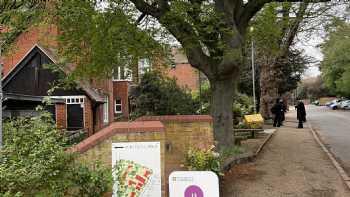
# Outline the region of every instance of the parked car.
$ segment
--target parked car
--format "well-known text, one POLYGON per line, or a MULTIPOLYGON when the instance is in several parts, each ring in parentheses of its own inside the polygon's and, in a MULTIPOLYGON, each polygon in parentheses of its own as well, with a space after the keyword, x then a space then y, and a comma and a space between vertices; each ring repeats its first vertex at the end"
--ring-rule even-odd
POLYGON ((340 108, 341 101, 342 103, 342 99, 336 99, 327 104, 328 107, 334 110, 335 110, 340 108))
POLYGON ((340 108, 343 109, 350 109, 350 100, 345 100, 340 103, 340 108))
POLYGON ((316 100, 311 103, 317 106, 319 106, 320 103, 319 100, 316 100))

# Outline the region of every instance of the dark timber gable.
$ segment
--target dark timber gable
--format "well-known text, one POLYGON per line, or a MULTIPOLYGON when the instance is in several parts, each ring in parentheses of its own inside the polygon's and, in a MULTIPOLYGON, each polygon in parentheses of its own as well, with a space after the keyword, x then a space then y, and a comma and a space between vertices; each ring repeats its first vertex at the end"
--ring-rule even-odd
MULTIPOLYGON (((49 89, 52 88, 52 84, 60 78, 59 73, 47 68, 43 68, 45 64, 53 64, 54 62, 36 45, 17 66, 6 77, 3 82, 3 92, 8 93, 25 95, 38 96, 46 96, 49 89)), ((84 91, 76 89, 74 90, 67 90, 57 89, 53 94, 53 96, 85 95, 84 91)))

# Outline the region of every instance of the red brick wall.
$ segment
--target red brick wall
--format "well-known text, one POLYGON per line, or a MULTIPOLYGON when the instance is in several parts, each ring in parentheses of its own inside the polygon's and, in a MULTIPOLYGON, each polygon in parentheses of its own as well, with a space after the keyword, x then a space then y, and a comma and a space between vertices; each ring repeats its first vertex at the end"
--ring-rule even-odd
POLYGON ((57 128, 62 129, 68 128, 67 127, 66 104, 62 104, 60 103, 55 105, 56 121, 57 128))
MULTIPOLYGON (((108 95, 108 96, 109 102, 108 100, 109 108, 109 123, 112 123, 114 120, 114 103, 113 88, 113 84, 112 80, 92 80, 91 85, 94 88, 98 90, 101 94, 108 95)), ((102 105, 98 107, 102 109, 97 110, 96 117, 98 120, 102 120, 98 123, 101 125, 97 126, 101 128, 109 124, 107 124, 103 123, 103 104, 100 104, 102 105)))
MULTIPOLYGON (((128 96, 129 98, 128 92, 129 82, 127 81, 114 81, 113 84, 113 94, 114 100, 112 104, 113 104, 113 113, 115 110, 114 111, 115 100, 116 98, 120 98, 122 102, 122 113, 123 111, 122 118, 124 119, 128 119, 129 115, 129 105, 128 96)), ((114 115, 116 118, 121 115, 115 114, 114 115)))
POLYGON ((169 77, 174 78, 177 80, 177 83, 179 86, 186 87, 193 91, 196 90, 198 90, 199 86, 198 72, 189 64, 176 64, 176 67, 174 68, 169 68, 167 73, 166 73, 169 77))
POLYGON ((23 33, 18 36, 15 41, 6 53, 5 53, 3 62, 4 67, 3 68, 4 76, 6 76, 12 69, 28 52, 35 44, 40 44, 44 46, 57 46, 55 39, 57 35, 57 30, 56 26, 52 25, 39 25, 37 26, 33 26, 23 33))
POLYGON ((90 98, 86 97, 85 99, 84 106, 84 127, 87 131, 89 136, 93 135, 94 132, 93 127, 93 113, 92 104, 90 98))
POLYGON ((97 106, 94 112, 95 119, 94 122, 95 120, 94 130, 95 132, 98 131, 104 127, 103 122, 103 105, 101 104, 97 106))

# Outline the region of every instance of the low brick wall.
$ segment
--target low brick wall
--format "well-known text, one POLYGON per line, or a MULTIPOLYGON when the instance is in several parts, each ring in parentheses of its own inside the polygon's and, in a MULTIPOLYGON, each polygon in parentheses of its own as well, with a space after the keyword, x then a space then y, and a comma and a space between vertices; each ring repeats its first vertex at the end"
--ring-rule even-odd
POLYGON ((190 147, 201 147, 206 148, 212 146, 214 142, 212 124, 212 118, 208 116, 150 116, 142 117, 133 122, 116 122, 98 132, 72 148, 70 151, 81 153, 80 160, 83 162, 88 164, 94 161, 98 160, 107 165, 112 166, 112 151, 111 149, 112 143, 119 142, 136 142, 159 141, 161 144, 161 156, 162 190, 162 196, 164 197, 168 196, 168 178, 171 172, 179 170, 186 170, 182 167, 185 157, 185 155, 190 147))
POLYGON ((205 115, 176 115, 172 116, 149 116, 141 117, 135 121, 160 121, 164 124, 165 128, 165 144, 166 148, 165 153, 165 178, 166 184, 168 184, 168 178, 171 172, 176 171, 182 170, 186 170, 185 168, 181 167, 184 162, 185 156, 190 147, 208 148, 214 144, 212 120, 211 116, 205 115))
MULTIPOLYGON (((165 128, 163 124, 159 121, 145 122, 116 122, 98 132, 75 146, 70 149, 71 152, 75 152, 80 153, 79 160, 86 164, 91 164, 95 161, 100 161, 107 166, 112 167, 112 143, 123 142, 142 142, 155 141, 160 142, 161 146, 160 148, 161 154, 161 169, 162 179, 164 180, 165 174, 164 170, 165 168, 164 156, 165 146, 165 128)), ((162 184, 162 196, 165 196, 166 187, 166 183, 163 181, 162 184)), ((109 194, 105 196, 112 196, 109 194)))

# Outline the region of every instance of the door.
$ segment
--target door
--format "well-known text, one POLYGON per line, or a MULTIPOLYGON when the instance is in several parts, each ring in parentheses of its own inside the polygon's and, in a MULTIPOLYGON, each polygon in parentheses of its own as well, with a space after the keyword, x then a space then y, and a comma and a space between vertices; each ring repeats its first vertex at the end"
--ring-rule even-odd
POLYGON ((67 106, 67 129, 70 130, 74 130, 83 129, 84 127, 84 109, 81 104, 70 104, 68 105, 67 106))
POLYGON ((83 129, 84 127, 84 106, 85 96, 69 96, 65 97, 66 101, 67 111, 67 130, 76 130, 83 129))

